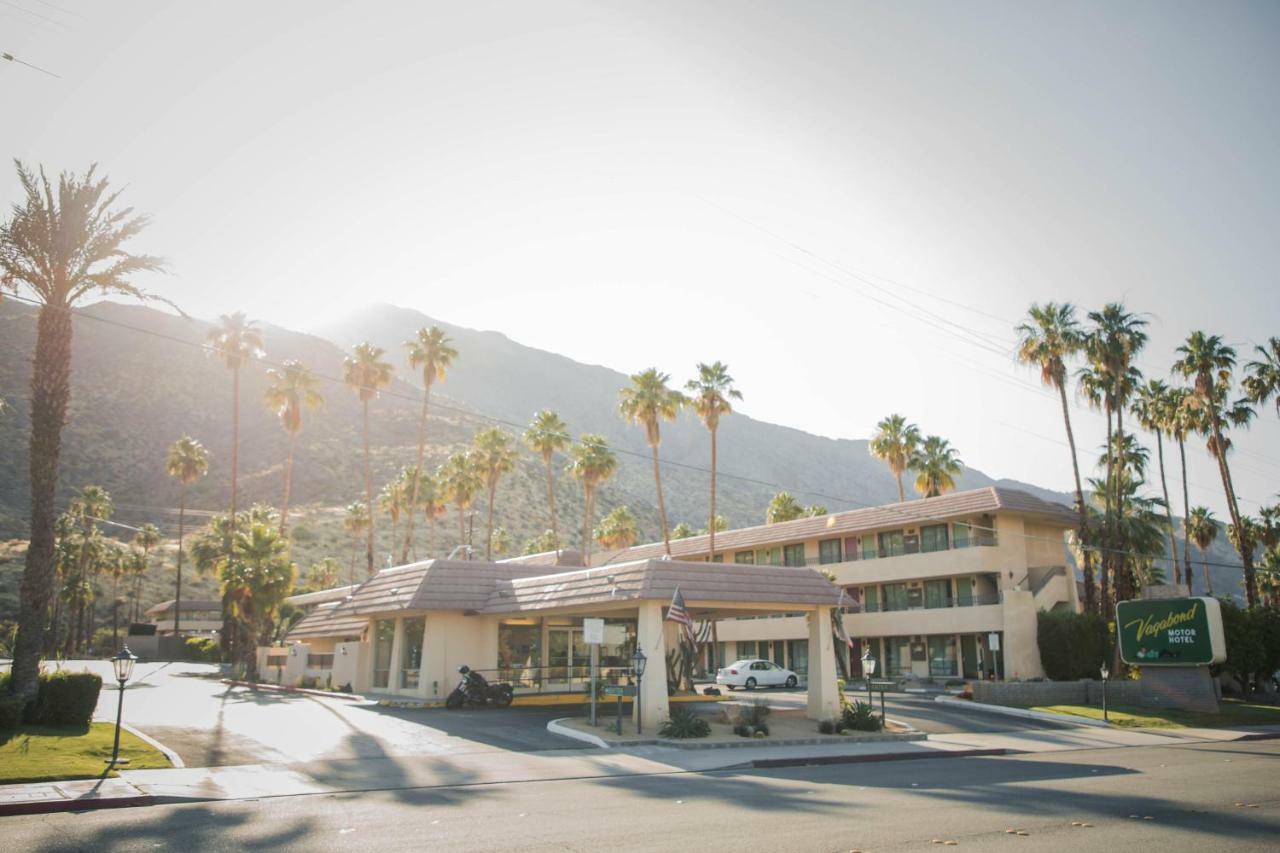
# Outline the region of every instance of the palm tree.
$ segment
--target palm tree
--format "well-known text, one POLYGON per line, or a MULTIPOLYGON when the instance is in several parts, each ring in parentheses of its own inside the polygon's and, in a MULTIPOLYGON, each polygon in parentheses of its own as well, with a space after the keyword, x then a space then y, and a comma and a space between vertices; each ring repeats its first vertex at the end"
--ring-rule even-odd
POLYGON ((317 389, 318 379, 299 360, 291 359, 285 361, 280 368, 267 371, 269 383, 265 396, 268 407, 276 411, 282 426, 289 435, 289 447, 285 470, 284 492, 280 514, 280 534, 285 535, 287 527, 294 457, 297 436, 302 426, 302 409, 314 409, 323 404, 323 398, 317 389))
MULTIPOLYGON (((1194 425, 1193 413, 1189 410, 1186 403, 1189 393, 1185 388, 1175 387, 1170 389, 1165 403, 1166 429, 1177 443, 1179 452, 1184 515, 1184 520, 1190 515, 1190 508, 1186 464, 1185 440, 1194 425)), ((1191 594, 1192 574, 1189 539, 1184 534, 1182 560, 1185 571, 1188 593, 1191 594)))
POLYGON ((493 522, 493 513, 496 490, 501 476, 514 470, 517 454, 513 437, 507 431, 495 426, 476 435, 474 441, 475 466, 482 472, 487 493, 487 512, 485 560, 489 561, 492 557, 493 522))
POLYGON ((604 517, 594 531, 594 537, 604 548, 612 550, 619 550, 631 547, 638 538, 638 525, 637 520, 627 506, 618 506, 604 517))
MULTIPOLYGON (((686 389, 689 393, 692 406, 710 434, 711 468, 709 518, 716 519, 717 475, 717 435, 721 417, 733 413, 731 401, 744 399, 741 392, 732 387, 733 379, 727 372, 727 365, 717 361, 710 364, 698 363, 698 377, 686 383, 686 389)), ((709 561, 714 561, 716 552, 715 545, 716 526, 712 524, 709 528, 709 561)))
MULTIPOLYGON (((439 326, 419 329, 414 338, 403 343, 409 352, 408 362, 411 370, 422 369, 424 396, 419 428, 416 468, 420 472, 424 471, 424 461, 429 402, 431 387, 435 382, 444 380, 448 369, 458 353, 451 345, 452 341, 439 326)), ((401 563, 407 563, 411 549, 416 560, 416 544, 413 540, 414 524, 414 514, 410 513, 406 530, 406 535, 401 554, 401 563)), ((409 497, 409 504, 416 507, 419 502, 418 490, 420 482, 416 477, 413 482, 413 491, 409 497)))
POLYGON ((114 507, 110 495, 104 488, 94 485, 86 485, 77 490, 70 503, 69 512, 80 529, 81 543, 73 585, 74 592, 69 611, 73 630, 68 632, 64 655, 69 657, 91 637, 91 630, 86 626, 87 608, 90 598, 89 573, 99 544, 96 540, 98 533, 97 522, 110 520, 114 507))
POLYGON ((567 426, 556 412, 545 409, 536 413, 533 419, 523 435, 523 440, 532 451, 540 455, 544 462, 546 474, 547 497, 550 514, 552 536, 557 543, 555 550, 559 551, 558 525, 554 489, 553 456, 558 452, 563 453, 570 444, 570 439, 567 426))
POLYGON ((13 207, 10 219, 0 224, 0 292, 27 290, 40 305, 30 390, 29 464, 31 488, 30 534, 19 596, 19 611, 10 690, 22 699, 34 699, 56 569, 55 519, 61 435, 69 404, 73 310, 88 296, 120 294, 146 300, 157 298, 129 281, 137 273, 162 270, 163 263, 158 257, 130 254, 121 247, 145 228, 148 219, 116 205, 120 193, 108 191, 108 179, 97 177, 92 165, 82 177, 62 172, 55 190, 42 169, 34 173, 18 161, 16 169, 25 198, 13 207))
MULTIPOLYGON (((1172 368, 1175 373, 1187 379, 1194 379, 1194 389, 1188 403, 1200 411, 1204 425, 1212 438, 1211 452, 1217 461, 1225 492, 1232 525, 1239 529, 1241 518, 1227 460, 1228 447, 1224 435, 1224 420, 1230 417, 1236 425, 1245 425, 1253 411, 1237 405, 1228 415, 1226 396, 1230 391, 1236 355, 1234 349, 1224 344, 1219 336, 1206 334, 1195 330, 1177 350, 1181 355, 1172 368)), ((1242 563, 1248 607, 1258 603, 1252 549, 1243 540, 1238 547, 1242 563)))
POLYGON ((452 502, 458 514, 459 528, 459 545, 467 547, 465 553, 469 560, 471 556, 466 525, 467 514, 473 504, 475 497, 484 485, 484 480, 473 452, 461 451, 450 456, 441 468, 438 475, 443 495, 447 501, 452 502))
POLYGON ((136 550, 130 550, 128 557, 128 572, 130 577, 131 621, 138 621, 141 614, 140 604, 142 593, 142 582, 147 570, 147 563, 145 555, 141 552, 136 550))
POLYGON ((1142 427, 1155 435, 1157 442, 1157 454, 1171 558, 1175 571, 1175 585, 1182 585, 1181 569, 1165 471, 1162 437, 1171 421, 1170 408, 1170 389, 1161 381, 1153 379, 1139 387, 1131 407, 1132 413, 1142 427))
MULTIPOLYGON (((372 478, 370 466, 369 431, 369 402, 377 397, 381 388, 389 384, 392 377, 392 366, 382 359, 385 350, 366 342, 356 345, 351 356, 344 358, 344 381, 357 392, 362 405, 362 427, 364 454, 365 502, 367 507, 373 508, 372 478)), ((371 511, 367 529, 366 568, 368 577, 374 574, 374 519, 371 511)))
POLYGON ((1202 557, 1202 568, 1205 585, 1206 595, 1213 595, 1212 581, 1207 566, 1207 552, 1217 537, 1218 531, 1218 526, 1211 511, 1207 507, 1197 506, 1190 510, 1184 522, 1184 531, 1187 538, 1194 542, 1202 557))
POLYGON ((337 586, 340 575, 340 563, 332 557, 326 557, 312 565, 307 574, 307 585, 313 590, 326 590, 337 586))
MULTIPOLYGON (((617 460, 603 436, 596 434, 582 434, 577 443, 570 448, 567 472, 582 483, 584 492, 584 516, 582 532, 583 564, 590 567, 595 497, 599 486, 613 475, 617 468, 617 460)), ((664 528, 664 536, 668 535, 664 528)))
POLYGON ((399 520, 402 514, 413 515, 412 511, 406 512, 408 499, 407 490, 412 488, 409 469, 403 469, 396 477, 384 485, 378 496, 378 508, 389 516, 391 527, 391 539, 393 552, 398 539, 397 534, 399 520))
POLYGON ((619 412, 628 423, 639 425, 645 429, 647 443, 651 449, 660 524, 663 536, 665 553, 670 556, 670 538, 661 483, 658 449, 661 441, 660 430, 660 421, 674 422, 680 410, 687 402, 683 394, 668 387, 669 375, 661 372, 656 368, 650 368, 631 376, 631 385, 620 391, 619 412))
POLYGON ((343 525, 345 530, 352 538, 352 549, 349 570, 349 582, 354 585, 355 579, 354 568, 358 543, 370 525, 370 513, 368 504, 357 501, 346 505, 343 525))
POLYGON ((421 476, 419 484, 419 507, 428 522, 429 527, 427 552, 429 556, 434 553, 435 526, 437 521, 447 515, 448 505, 444 497, 444 490, 436 474, 424 472, 421 476))
POLYGON ((104 566, 112 581, 112 641, 114 650, 119 651, 119 638, 118 625, 119 609, 123 601, 118 594, 119 582, 129 569, 128 556, 129 550, 119 547, 112 547, 103 560, 104 566))
POLYGON ((1075 314, 1075 307, 1068 303, 1057 304, 1051 302, 1041 306, 1033 304, 1029 310, 1029 321, 1019 325, 1016 330, 1019 336, 1017 355, 1019 362, 1039 367, 1042 384, 1055 388, 1059 395, 1074 475, 1085 590, 1085 610, 1092 611, 1095 606, 1096 590, 1085 504, 1076 448, 1067 399, 1067 362, 1084 349, 1084 335, 1075 314))
POLYGON ((208 469, 208 453, 198 440, 184 434, 169 449, 166 462, 167 474, 180 482, 179 525, 175 601, 175 620, 174 631, 176 636, 180 628, 180 614, 185 523, 185 506, 188 487, 206 474, 208 469))
POLYGON ((671 530, 671 539, 678 540, 689 538, 697 534, 689 523, 681 521, 671 530))
POLYGON ((1249 361, 1245 366, 1246 376, 1242 382, 1247 399, 1261 406, 1273 397, 1277 415, 1280 416, 1280 338, 1270 337, 1266 346, 1254 346, 1259 356, 1257 360, 1249 361))
POLYGON ((921 439, 919 429, 913 424, 908 424, 904 416, 893 414, 881 420, 876 426, 876 432, 872 437, 868 446, 871 455, 887 464, 896 478, 900 502, 906 501, 902 475, 907 469, 921 439))
POLYGON ((774 524, 793 520, 806 516, 806 510, 796 499, 792 494, 787 491, 778 492, 771 500, 766 510, 766 524, 774 524))
POLYGON ((213 352, 223 359, 233 378, 231 463, 230 532, 234 536, 237 509, 237 496, 240 389, 240 370, 248 360, 261 356, 263 352, 261 334, 254 321, 248 319, 242 311, 227 315, 221 315, 218 325, 209 331, 207 336, 213 352))
POLYGON ((296 576, 296 567, 288 560, 288 544, 273 525, 254 520, 235 535, 231 554, 220 563, 219 574, 231 614, 236 621, 239 640, 237 647, 249 681, 257 681, 256 646, 269 640, 269 633, 277 611, 291 590, 296 576))
POLYGON ((956 451, 947 440, 932 435, 927 437, 912 455, 910 466, 916 472, 915 489, 924 497, 936 497, 956 488, 954 477, 960 474, 963 469, 963 464, 956 451))
MULTIPOLYGON (((142 580, 149 568, 149 555, 151 550, 161 543, 161 533, 158 527, 151 523, 146 523, 135 533, 132 543, 140 549, 141 564, 139 570, 132 575, 135 586, 135 603, 140 599, 142 580)), ((179 627, 176 614, 175 616, 175 636, 179 627)))

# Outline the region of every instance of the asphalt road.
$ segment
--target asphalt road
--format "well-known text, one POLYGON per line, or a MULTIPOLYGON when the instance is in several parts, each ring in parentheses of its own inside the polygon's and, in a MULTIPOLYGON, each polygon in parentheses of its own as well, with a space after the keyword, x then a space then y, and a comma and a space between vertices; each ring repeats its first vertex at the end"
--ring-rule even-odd
POLYGON ((1280 741, 1107 749, 1012 756, 807 767, 762 771, 666 774, 602 779, 573 779, 142 808, 0 819, 6 849, 32 851, 425 850, 647 851, 672 849, 802 851, 935 849, 933 839, 979 850, 1186 851, 1269 850, 1280 836, 1280 741))

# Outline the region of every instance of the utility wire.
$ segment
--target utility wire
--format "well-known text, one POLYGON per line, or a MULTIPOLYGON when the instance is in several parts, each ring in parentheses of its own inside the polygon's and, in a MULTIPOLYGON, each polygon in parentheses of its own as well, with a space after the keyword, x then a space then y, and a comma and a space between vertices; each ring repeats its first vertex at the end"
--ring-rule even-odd
POLYGON ((41 67, 17 58, 8 52, 0 52, 0 59, 6 60, 12 62, 31 68, 54 78, 61 79, 60 75, 41 67))

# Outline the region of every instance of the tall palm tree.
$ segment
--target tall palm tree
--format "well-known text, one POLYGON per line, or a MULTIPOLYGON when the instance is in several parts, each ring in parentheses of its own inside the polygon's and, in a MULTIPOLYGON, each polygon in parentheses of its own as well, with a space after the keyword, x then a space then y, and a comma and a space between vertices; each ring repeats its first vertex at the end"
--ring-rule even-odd
POLYGON ((491 560, 493 547, 493 519, 494 501, 498 484, 501 476, 514 470, 517 454, 513 437, 506 431, 496 426, 483 431, 475 436, 474 445, 475 463, 483 475, 487 494, 487 511, 485 561, 491 560))
MULTIPOLYGON (((717 443, 718 429, 721 417, 733 413, 731 401, 744 399, 742 393, 733 387, 733 379, 727 372, 727 366, 718 360, 710 364, 698 363, 698 376, 685 384, 690 396, 690 403, 710 434, 710 507, 708 519, 717 519, 716 505, 717 491, 717 443)), ((714 561, 716 554, 715 541, 716 525, 709 522, 709 561, 714 561)))
POLYGON ((881 420, 876 426, 876 430, 869 443, 868 448, 871 455, 887 464, 897 481, 900 502, 906 501, 902 474, 910 467, 910 462, 921 439, 921 435, 917 426, 908 423, 903 415, 893 414, 881 420))
POLYGON ((668 387, 669 375, 661 372, 656 368, 650 368, 630 376, 631 384, 620 391, 619 410, 626 422, 644 427, 647 442, 651 450, 657 500, 665 553, 670 556, 670 537, 661 483, 659 458, 660 426, 661 421, 674 421, 687 401, 681 393, 668 387))
POLYGON ((357 501, 349 504, 345 507, 343 523, 344 529, 352 539, 352 548, 349 569, 349 584, 355 584, 354 568, 358 544, 370 525, 370 512, 368 504, 357 501))
POLYGON ((931 435, 924 439, 913 455, 910 463, 912 470, 916 472, 915 488, 924 497, 936 497, 956 488, 955 477, 963 471, 963 464, 956 451, 947 440, 931 435))
POLYGON ((1259 358, 1246 363, 1245 370, 1248 375, 1242 381, 1247 400, 1262 406, 1269 400, 1273 399, 1277 414, 1280 417, 1280 338, 1270 337, 1265 347, 1254 346, 1259 358))
POLYGON ((1177 551, 1176 533, 1173 520, 1165 470, 1163 450, 1163 436, 1171 422, 1170 406, 1170 390, 1165 383, 1152 378, 1144 385, 1140 386, 1131 405, 1132 414, 1142 427, 1155 435, 1157 442, 1157 455, 1171 559, 1175 570, 1175 585, 1180 586, 1182 582, 1181 565, 1177 551))
MULTIPOLYGON (((483 477, 473 453, 468 451, 461 451, 450 455, 438 473, 438 477, 445 499, 453 503, 458 515, 459 527, 459 545, 469 546, 466 526, 467 513, 471 508, 476 496, 484 485, 483 477)), ((466 553, 467 558, 472 557, 468 546, 466 553)))
POLYGON ((26 291, 40 304, 30 389, 29 465, 31 489, 30 536, 20 588, 17 635, 13 655, 11 692, 25 699, 34 699, 56 569, 55 506, 62 433, 70 397, 72 312, 86 297, 120 294, 142 299, 155 299, 153 295, 131 283, 134 274, 163 269, 159 257, 131 254, 122 247, 146 227, 148 219, 118 205, 119 193, 108 191, 108 179, 98 177, 92 165, 83 176, 62 172, 55 190, 42 169, 35 173, 19 162, 16 167, 24 198, 13 205, 10 219, 0 223, 0 293, 26 291))
POLYGON ((410 469, 402 469, 397 476, 385 484, 379 493, 378 500, 378 508, 389 516, 391 527, 392 551, 398 541, 397 535, 399 518, 403 515, 413 515, 411 511, 405 512, 408 508, 408 498, 407 490, 412 488, 410 469))
MULTIPOLYGON (((1253 411, 1237 406, 1231 414, 1227 413, 1227 396, 1230 392, 1236 356, 1234 349, 1223 343, 1220 337, 1195 330, 1177 350, 1181 357, 1173 365, 1173 373, 1194 381, 1194 389, 1188 403, 1200 411, 1202 421, 1212 439, 1211 452, 1217 461, 1232 525, 1239 529, 1241 518, 1227 460, 1228 447, 1224 434, 1225 422, 1230 416, 1238 426, 1246 424, 1253 411)), ((1258 603, 1252 550, 1243 540, 1238 549, 1241 557, 1248 606, 1253 607, 1258 603)))
MULTIPOLYGON (((1179 452, 1183 502, 1184 520, 1190 515, 1190 509, 1186 464, 1185 440, 1194 425, 1193 414, 1186 405, 1188 392, 1185 388, 1175 387, 1170 389, 1165 403, 1166 429, 1176 442, 1179 452)), ((1182 560, 1185 570, 1188 592, 1190 596, 1192 585, 1192 575, 1189 538, 1184 534, 1182 560)))
POLYGON ((419 492, 419 504, 418 509, 422 511, 428 523, 428 542, 427 553, 429 558, 435 553, 435 530, 436 522, 447 515, 448 507, 443 487, 436 472, 430 473, 424 471, 418 484, 419 492))
POLYGON ((282 426, 289 435, 289 446, 285 469, 284 491, 281 509, 279 530, 282 536, 286 534, 291 490, 292 474, 297 436, 302 426, 302 409, 315 409, 323 404, 323 398, 317 389, 319 379, 297 359, 285 360, 280 368, 266 371, 269 382, 265 397, 268 407, 277 412, 282 426))
POLYGON ((208 473, 208 453, 199 441, 187 435, 183 435, 169 448, 166 463, 166 470, 168 475, 178 480, 180 485, 179 514, 179 530, 177 560, 175 599, 175 636, 180 628, 180 614, 184 548, 185 522, 185 506, 188 487, 208 473))
POLYGON ((248 680, 257 681, 256 647, 266 641, 276 613, 291 590, 296 576, 296 567, 288 560, 288 544, 273 526, 259 521, 253 521, 236 533, 231 554, 220 563, 219 572, 224 594, 237 625, 239 655, 248 680))
MULTIPOLYGON (((424 387, 423 405, 420 419, 416 467, 419 472, 424 472, 426 434, 431 386, 438 381, 444 381, 448 369, 459 353, 451 346, 452 341, 440 327, 420 328, 415 337, 403 344, 408 350, 408 362, 411 370, 421 369, 424 387)), ((406 534, 401 553, 401 563, 408 562, 411 549, 416 559, 416 544, 413 540, 414 530, 414 513, 410 513, 406 528, 406 534)), ((420 501, 417 492, 422 482, 415 477, 409 500, 410 505, 416 507, 420 501)))
POLYGON ((582 483, 584 492, 584 516, 582 532, 583 564, 590 567, 595 498, 599 486, 613 475, 617 468, 617 459, 603 436, 596 434, 583 434, 575 445, 570 448, 567 472, 582 483))
POLYGON ((340 563, 332 557, 326 557, 312 565, 307 574, 307 585, 313 590, 326 590, 337 586, 340 576, 340 563))
POLYGON ((142 593, 142 583, 147 570, 147 561, 145 556, 141 551, 131 550, 128 556, 128 572, 130 576, 131 621, 138 621, 141 614, 140 604, 142 593))
POLYGON ((231 458, 230 531, 233 537, 237 515, 240 388, 241 369, 247 361, 262 355, 263 350, 261 334, 254 321, 248 319, 242 311, 220 316, 217 326, 210 330, 207 337, 214 353, 223 360, 233 377, 232 426, 231 458))
POLYGON ((98 550, 102 547, 99 541, 97 523, 101 521, 109 521, 114 508, 110 494, 102 487, 95 485, 87 485, 80 488, 71 499, 69 512, 79 529, 81 541, 74 578, 72 582, 73 596, 68 608, 72 629, 68 633, 64 654, 68 658, 90 638, 91 632, 86 627, 86 622, 90 593, 89 574, 98 550))
MULTIPOLYGON (((370 508, 374 507, 369 442, 369 402, 377 397, 381 389, 390 383, 392 376, 392 365, 383 360, 384 350, 367 342, 362 342, 354 347, 352 354, 344 359, 344 381, 357 392, 362 408, 362 427, 364 458, 365 504, 370 508)), ((366 567, 367 575, 372 576, 374 572, 374 518, 371 511, 367 530, 366 567)))
POLYGON ((1085 590, 1085 610, 1092 611, 1095 606, 1096 589, 1085 503, 1076 447, 1067 398, 1068 362, 1084 349, 1084 334, 1075 315, 1075 307, 1068 303, 1057 304, 1051 302, 1041 306, 1033 303, 1028 313, 1028 321, 1018 326, 1016 331, 1019 336, 1017 355, 1019 362, 1039 367, 1042 384, 1055 388, 1059 396, 1072 463, 1075 486, 1085 590))
POLYGON ((537 412, 523 435, 524 442, 532 451, 540 455, 544 463, 546 474, 547 497, 550 516, 552 536, 556 544, 555 551, 560 552, 560 544, 554 488, 553 458, 556 453, 563 453, 570 444, 570 439, 567 426, 555 411, 545 409, 537 412))
MULTIPOLYGON (((138 529, 133 538, 133 544, 140 549, 141 564, 140 569, 133 576, 135 587, 135 603, 141 597, 141 584, 144 576, 149 569, 149 557, 151 550, 161 543, 161 533, 158 527, 151 523, 146 523, 138 529)), ((176 614, 175 616, 175 636, 179 627, 176 614)))
POLYGON ((1192 508, 1184 522, 1184 528, 1187 538, 1192 541, 1200 552, 1202 559, 1202 568, 1206 594, 1212 596, 1213 592, 1212 581, 1207 566, 1207 552, 1217 537, 1219 528, 1209 508, 1201 506, 1192 508))
POLYGON ((793 520, 806 516, 805 509, 795 497, 789 492, 784 490, 776 494, 771 500, 766 511, 766 524, 774 524, 793 520))
POLYGON ((593 532, 595 540, 600 543, 602 547, 612 550, 619 550, 631 547, 636 541, 638 537, 638 526, 636 516, 625 506, 618 506, 601 519, 600 523, 593 532))

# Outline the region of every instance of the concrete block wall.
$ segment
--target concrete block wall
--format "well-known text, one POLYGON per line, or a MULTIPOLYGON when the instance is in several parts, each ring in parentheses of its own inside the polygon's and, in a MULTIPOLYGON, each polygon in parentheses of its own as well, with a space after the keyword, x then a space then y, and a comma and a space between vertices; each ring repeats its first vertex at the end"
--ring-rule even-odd
MULTIPOLYGON (((1064 704, 1101 706, 1102 686, 1100 681, 1086 680, 1070 682, 980 682, 974 683, 974 699, 979 702, 1016 707, 1025 707, 1064 704)), ((1109 681, 1107 692, 1109 703, 1135 705, 1142 704, 1141 681, 1109 681)))

